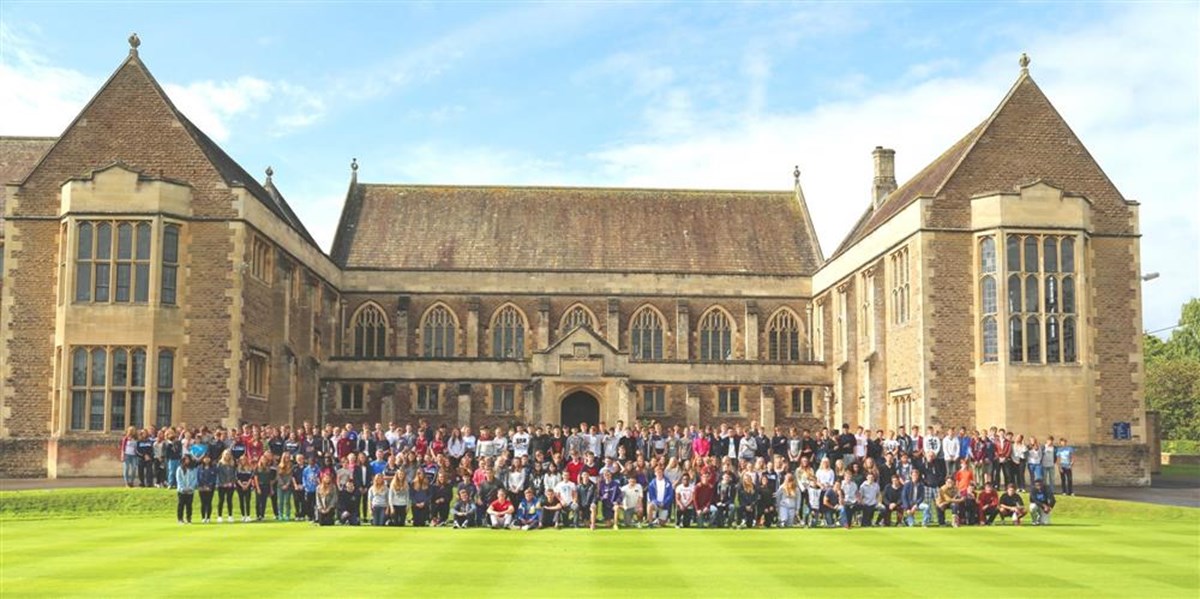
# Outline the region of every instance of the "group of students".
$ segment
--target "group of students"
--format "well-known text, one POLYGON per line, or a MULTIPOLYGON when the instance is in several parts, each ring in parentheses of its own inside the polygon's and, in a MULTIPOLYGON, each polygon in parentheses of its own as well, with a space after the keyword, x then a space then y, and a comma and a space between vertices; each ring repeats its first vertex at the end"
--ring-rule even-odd
POLYGON ((1055 504, 1054 474, 1071 495, 1074 449, 1063 439, 1043 445, 1003 430, 942 432, 933 426, 926 435, 864 430, 776 431, 771 437, 759 426, 665 427, 661 424, 578 427, 566 430, 555 426, 474 431, 468 427, 435 429, 422 420, 414 426, 281 427, 248 425, 228 430, 174 428, 163 431, 130 431, 120 448, 124 456, 131 446, 136 460, 131 486, 145 472, 144 486, 164 484, 177 490, 177 520, 191 523, 194 496, 199 494, 201 522, 234 522, 235 514, 242 521, 310 521, 320 525, 437 526, 533 529, 571 527, 835 527, 870 526, 989 525, 997 522, 1048 524, 1055 504), (149 468, 141 465, 150 439, 149 468))

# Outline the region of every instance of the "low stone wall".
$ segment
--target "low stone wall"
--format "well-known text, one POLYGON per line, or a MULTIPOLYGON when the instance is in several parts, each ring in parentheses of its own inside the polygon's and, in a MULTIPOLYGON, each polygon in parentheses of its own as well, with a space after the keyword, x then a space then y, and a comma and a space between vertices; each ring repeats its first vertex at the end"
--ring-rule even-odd
POLYGON ((1164 465, 1200 465, 1200 455, 1188 454, 1181 454, 1161 453, 1161 463, 1164 465))
POLYGON ((1091 480, 1083 484, 1090 484, 1104 486, 1149 486, 1151 482, 1150 471, 1150 461, 1151 457, 1149 446, 1145 444, 1114 444, 1096 444, 1092 446, 1092 459, 1093 469, 1091 480))
POLYGON ((0 440, 0 478, 44 478, 48 476, 47 459, 47 443, 45 439, 6 438, 0 440))
POLYGON ((118 477, 122 475, 122 467, 120 452, 120 437, 102 437, 98 438, 50 440, 49 447, 54 466, 53 477, 61 478, 82 477, 118 477))

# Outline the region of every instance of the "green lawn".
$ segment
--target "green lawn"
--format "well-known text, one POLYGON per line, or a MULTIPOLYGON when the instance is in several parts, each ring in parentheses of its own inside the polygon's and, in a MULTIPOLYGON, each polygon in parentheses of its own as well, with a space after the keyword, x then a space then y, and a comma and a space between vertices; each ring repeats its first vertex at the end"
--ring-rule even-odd
POLYGON ((1061 498, 1053 527, 942 529, 798 530, 726 530, 516 531, 319 527, 295 523, 176 525, 171 494, 163 490, 68 490, 0 492, 0 596, 141 595, 200 597, 228 592, 253 596, 340 596, 369 594, 460 593, 464 596, 710 596, 866 596, 909 597, 971 593, 980 596, 1197 597, 1200 592, 1200 510, 1077 498, 1061 498))

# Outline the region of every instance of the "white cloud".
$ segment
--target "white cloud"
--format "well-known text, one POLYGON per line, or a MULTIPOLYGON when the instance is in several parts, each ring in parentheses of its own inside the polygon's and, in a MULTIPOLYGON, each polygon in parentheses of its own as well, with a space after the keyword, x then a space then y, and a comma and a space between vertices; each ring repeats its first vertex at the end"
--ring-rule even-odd
POLYGON ((186 85, 164 84, 164 90, 180 110, 198 126, 217 141, 224 141, 230 138, 232 122, 242 118, 266 119, 271 134, 278 136, 309 126, 318 121, 325 113, 325 101, 304 87, 283 81, 270 81, 248 76, 243 76, 229 81, 198 81, 186 85))
MULTIPOLYGON (((955 64, 950 57, 913 66, 891 89, 870 88, 862 75, 847 80, 856 92, 850 99, 819 105, 807 111, 749 110, 739 119, 721 118, 728 106, 704 107, 654 97, 648 104, 643 137, 596 150, 591 155, 607 184, 648 186, 787 189, 793 164, 799 163, 810 209, 826 253, 832 252, 867 205, 871 180, 871 149, 879 144, 897 149, 897 172, 902 183, 989 115, 1017 75, 1016 55, 1026 49, 1034 59, 1031 73, 1125 196, 1142 201, 1142 264, 1147 271, 1162 271, 1163 277, 1145 286, 1145 321, 1149 328, 1172 323, 1183 300, 1200 294, 1200 201, 1200 123, 1195 105, 1200 92, 1197 74, 1196 8, 1158 4, 1152 9, 1140 6, 1113 13, 1110 20, 1063 33, 1034 35, 960 76, 936 76, 955 64)), ((743 96, 748 107, 759 108, 764 91, 751 84, 743 96)), ((670 94, 691 98, 694 91, 677 79, 671 82, 670 94)), ((744 68, 752 83, 757 70, 744 68)))
POLYGON ((53 66, 42 56, 32 51, 32 43, 5 23, 0 22, 0 94, 0 132, 7 135, 56 135, 64 130, 71 120, 94 93, 100 81, 74 70, 53 66))

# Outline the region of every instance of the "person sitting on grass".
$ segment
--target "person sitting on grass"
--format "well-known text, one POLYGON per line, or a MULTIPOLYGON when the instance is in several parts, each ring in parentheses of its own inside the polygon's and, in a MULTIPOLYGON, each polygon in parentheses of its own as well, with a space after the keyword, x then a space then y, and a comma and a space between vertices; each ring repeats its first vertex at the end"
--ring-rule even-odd
POLYGON ((552 488, 546 488, 541 499, 541 517, 540 528, 562 528, 562 522, 561 518, 565 515, 564 506, 552 488))
POLYGON ((978 506, 973 488, 969 488, 958 490, 960 499, 955 516, 959 524, 966 525, 976 525, 980 524, 978 506))
POLYGON ((925 500, 925 487, 921 480, 920 472, 913 468, 910 472, 910 481, 903 486, 902 493, 902 506, 907 526, 911 527, 916 525, 915 518, 920 515, 922 527, 928 526, 931 520, 930 506, 925 500))
POLYGON ((348 480, 338 494, 338 502, 339 524, 356 526, 360 525, 359 510, 360 494, 352 480, 348 480))
MULTIPOLYGON (((642 486, 637 481, 636 477, 630 476, 625 486, 620 489, 621 497, 617 512, 617 520, 626 526, 641 525, 641 515, 643 511, 643 499, 644 491, 642 486)), ((614 529, 619 529, 619 524, 614 522, 614 529)))
POLYGON ((338 494, 331 475, 326 474, 321 477, 315 491, 315 498, 314 502, 315 510, 314 522, 321 526, 329 526, 334 524, 336 515, 338 494))
POLYGON ((502 489, 498 489, 496 493, 496 499, 490 503, 487 509, 487 514, 490 521, 491 528, 495 529, 508 528, 512 523, 514 511, 514 507, 508 498, 507 490, 502 489))
POLYGON ((996 492, 993 484, 990 482, 984 485, 984 489, 979 495, 978 500, 979 524, 991 525, 999 513, 999 496, 996 492))
POLYGON ((1035 480, 1033 488, 1029 495, 1029 510, 1033 525, 1050 525, 1050 514, 1054 507, 1056 501, 1053 492, 1041 479, 1035 480))
POLYGON ((958 527, 958 518, 957 513, 962 500, 957 488, 954 483, 953 479, 947 478, 943 484, 939 489, 937 497, 935 501, 937 516, 939 526, 946 525, 945 513, 948 509, 951 514, 951 523, 954 527, 958 527))
POLYGON ((458 498, 452 510, 453 524, 453 528, 469 528, 475 519, 476 506, 474 502, 471 498, 468 490, 464 488, 458 491, 458 498))
POLYGON ((1016 492, 1015 484, 1010 483, 1005 487, 1005 492, 999 499, 999 514, 1002 519, 1011 519, 1014 524, 1019 526, 1021 518, 1026 514, 1024 503, 1020 496, 1016 492))
POLYGON ((516 519, 513 526, 522 530, 535 530, 541 527, 542 507, 541 500, 537 496, 532 488, 526 488, 524 491, 524 499, 522 500, 516 513, 516 519))
POLYGON ((902 505, 903 482, 898 474, 891 475, 891 483, 882 490, 881 521, 886 526, 892 526, 894 521, 895 525, 899 526, 903 518, 904 512, 902 505))
POLYGON ((675 501, 675 491, 671 481, 666 478, 663 466, 655 467, 655 478, 649 482, 645 491, 647 508, 646 519, 648 524, 652 527, 666 525, 670 519, 671 509, 675 501))

